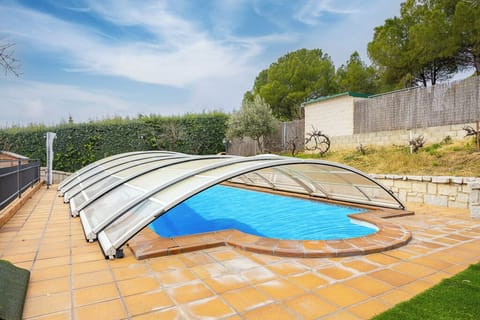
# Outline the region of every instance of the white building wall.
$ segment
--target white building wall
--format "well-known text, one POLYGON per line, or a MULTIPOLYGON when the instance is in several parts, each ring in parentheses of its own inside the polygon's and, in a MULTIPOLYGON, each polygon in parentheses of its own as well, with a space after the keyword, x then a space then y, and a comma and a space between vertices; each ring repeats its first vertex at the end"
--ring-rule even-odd
POLYGON ((305 133, 306 135, 313 130, 311 126, 330 137, 337 136, 353 135, 353 115, 354 99, 359 99, 347 95, 342 96, 320 101, 310 104, 304 106, 305 118, 305 133))

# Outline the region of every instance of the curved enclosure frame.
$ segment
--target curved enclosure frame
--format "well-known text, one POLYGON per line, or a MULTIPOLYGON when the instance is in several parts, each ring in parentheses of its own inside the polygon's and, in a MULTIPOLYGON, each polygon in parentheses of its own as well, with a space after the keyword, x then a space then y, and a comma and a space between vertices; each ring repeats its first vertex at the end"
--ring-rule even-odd
MULTIPOLYGON (((128 241, 152 222, 172 208, 198 193, 214 185, 225 182, 306 195, 317 198, 378 207, 403 210, 405 206, 387 188, 358 170, 332 162, 266 155, 250 157, 228 156, 198 156, 170 153, 165 153, 163 157, 159 157, 151 161, 140 161, 133 155, 126 157, 138 162, 129 166, 124 161, 122 166, 100 169, 105 162, 77 175, 77 182, 76 186, 80 188, 70 200, 71 206, 75 207, 72 212, 79 212, 86 238, 90 241, 97 239, 106 257, 111 258, 122 255, 121 249, 128 241), (100 174, 102 178, 95 178, 93 172, 100 174)), ((75 178, 63 186, 72 185, 75 178)))

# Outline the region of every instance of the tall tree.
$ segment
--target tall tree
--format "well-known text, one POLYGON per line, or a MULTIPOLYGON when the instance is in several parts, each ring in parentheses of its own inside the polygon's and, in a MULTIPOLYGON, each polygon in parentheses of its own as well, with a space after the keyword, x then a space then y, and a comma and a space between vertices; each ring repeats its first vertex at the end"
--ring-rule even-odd
POLYGON ((327 95, 335 93, 337 89, 335 81, 335 69, 333 63, 328 55, 323 53, 321 49, 301 49, 294 52, 289 53, 281 57, 267 69, 260 72, 255 81, 253 89, 253 93, 246 93, 244 97, 251 99, 254 95, 259 95, 271 106, 273 113, 278 119, 285 120, 290 120, 301 117, 300 108, 301 104, 309 97, 327 95))
POLYGON ((454 47, 451 35, 451 24, 449 20, 451 13, 451 4, 453 0, 407 0, 401 7, 400 17, 396 17, 386 20, 384 25, 375 28, 373 40, 368 45, 368 52, 371 59, 387 73, 386 79, 403 83, 406 87, 420 83, 426 86, 430 81, 433 85, 438 81, 447 79, 457 72, 454 47))
POLYGON ((346 64, 337 69, 336 74, 337 83, 340 91, 349 91, 361 93, 377 93, 377 74, 375 69, 371 66, 367 66, 361 59, 359 54, 356 50, 350 57, 346 64))
POLYGON ((6 76, 9 72, 16 76, 19 76, 18 70, 19 68, 18 60, 15 57, 14 52, 14 48, 15 44, 11 43, 3 43, 5 44, 0 44, 0 67, 4 69, 4 72, 6 76))
POLYGON ((469 67, 473 66, 476 71, 476 76, 480 75, 480 2, 477 0, 459 0, 456 5, 454 15, 452 20, 454 37, 458 50, 457 58, 461 68, 469 67))
POLYGON ((245 99, 243 100, 241 109, 230 116, 227 126, 227 130, 226 134, 229 139, 238 137, 240 138, 249 137, 256 141, 258 148, 262 154, 264 150, 264 139, 275 131, 277 127, 277 121, 273 115, 270 107, 261 96, 256 95, 251 99, 245 99))

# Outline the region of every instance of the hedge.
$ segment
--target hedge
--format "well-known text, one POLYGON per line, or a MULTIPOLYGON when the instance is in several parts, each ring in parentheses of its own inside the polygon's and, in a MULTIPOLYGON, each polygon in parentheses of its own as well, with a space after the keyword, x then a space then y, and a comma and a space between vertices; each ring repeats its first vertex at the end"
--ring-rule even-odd
POLYGON ((64 171, 73 172, 86 165, 99 159, 115 154, 132 151, 145 150, 167 150, 195 154, 214 154, 224 150, 223 141, 226 130, 228 115, 220 112, 210 112, 199 114, 189 114, 181 116, 166 117, 156 116, 140 116, 136 119, 112 119, 96 122, 73 124, 63 124, 51 127, 41 125, 22 128, 10 128, 0 130, 0 148, 26 156, 32 159, 40 159, 44 166, 46 161, 46 146, 45 138, 46 132, 56 132, 54 143, 54 169, 64 171))

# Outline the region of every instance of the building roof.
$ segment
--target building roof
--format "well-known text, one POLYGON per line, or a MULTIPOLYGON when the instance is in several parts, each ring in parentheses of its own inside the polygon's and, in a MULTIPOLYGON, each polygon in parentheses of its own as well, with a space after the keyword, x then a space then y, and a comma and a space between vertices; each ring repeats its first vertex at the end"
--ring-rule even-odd
POLYGON ((261 155, 250 157, 211 155, 203 156, 157 151, 158 152, 130 153, 111 157, 93 164, 72 175, 59 186, 59 191, 64 197, 64 202, 70 202, 72 217, 79 214, 87 241, 98 241, 106 257, 113 258, 119 254, 119 250, 135 235, 172 208, 212 186, 226 181, 241 186, 252 186, 297 193, 323 199, 396 209, 404 209, 404 205, 385 187, 360 171, 340 164, 320 160, 302 159, 272 155, 261 155))
POLYGON ((331 99, 336 98, 343 96, 350 96, 352 97, 367 98, 371 96, 368 94, 359 93, 351 92, 345 92, 341 93, 327 96, 324 96, 306 101, 307 102, 302 103, 302 107, 304 107, 307 105, 314 103, 331 99))
POLYGON ((12 152, 6 151, 0 151, 0 154, 6 155, 14 158, 24 160, 28 160, 29 158, 25 156, 17 154, 12 152))

